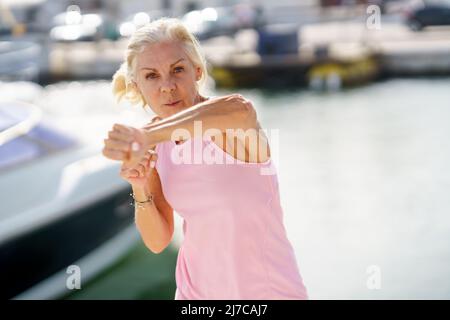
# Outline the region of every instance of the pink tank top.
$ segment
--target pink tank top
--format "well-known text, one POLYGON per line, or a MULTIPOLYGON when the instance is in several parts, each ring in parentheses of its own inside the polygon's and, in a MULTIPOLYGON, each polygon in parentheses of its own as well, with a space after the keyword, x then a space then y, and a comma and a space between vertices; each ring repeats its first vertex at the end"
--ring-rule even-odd
POLYGON ((280 201, 277 174, 267 175, 261 174, 262 169, 275 170, 272 158, 263 163, 248 163, 237 160, 229 154, 225 152, 208 137, 189 139, 178 145, 173 141, 167 141, 157 144, 158 159, 156 165, 165 198, 172 207, 183 219, 183 240, 178 253, 175 278, 177 287, 175 300, 196 299, 210 300, 261 299, 308 299, 307 291, 300 274, 293 249, 287 237, 283 221, 283 213, 280 201))

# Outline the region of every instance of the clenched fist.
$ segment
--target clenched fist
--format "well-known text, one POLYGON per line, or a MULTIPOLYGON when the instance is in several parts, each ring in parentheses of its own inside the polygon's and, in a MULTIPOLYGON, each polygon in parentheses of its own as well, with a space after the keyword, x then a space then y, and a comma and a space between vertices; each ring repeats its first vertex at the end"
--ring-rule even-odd
MULTIPOLYGON (((138 164, 144 157, 147 151, 154 148, 156 146, 149 143, 144 129, 138 129, 133 127, 120 124, 114 124, 113 129, 108 132, 108 138, 104 140, 104 147, 102 151, 104 156, 110 159, 123 161, 128 167, 132 167, 138 164)), ((154 117, 151 122, 152 123, 161 119, 160 117, 154 117)))

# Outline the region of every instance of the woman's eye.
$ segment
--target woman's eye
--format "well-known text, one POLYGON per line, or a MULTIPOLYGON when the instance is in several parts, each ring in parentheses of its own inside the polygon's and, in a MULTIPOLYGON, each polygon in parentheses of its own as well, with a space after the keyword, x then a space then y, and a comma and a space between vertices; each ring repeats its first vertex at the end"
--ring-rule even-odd
POLYGON ((177 67, 174 69, 176 73, 180 72, 185 69, 182 67, 177 67))
POLYGON ((154 73, 149 73, 151 74, 146 75, 146 79, 150 79, 149 78, 153 79, 157 77, 158 76, 154 73))

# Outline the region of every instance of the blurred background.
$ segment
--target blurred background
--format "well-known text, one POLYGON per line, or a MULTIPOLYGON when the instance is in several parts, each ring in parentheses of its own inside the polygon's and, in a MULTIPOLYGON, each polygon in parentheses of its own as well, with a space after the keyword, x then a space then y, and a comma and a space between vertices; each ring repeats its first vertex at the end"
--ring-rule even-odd
POLYGON ((450 1, 364 0, 255 0, 251 1, 143 0, 0 0, 0 272, 4 280, 0 290, 3 299, 173 299, 175 292, 175 267, 178 248, 182 240, 181 219, 175 214, 176 229, 173 243, 162 253, 156 256, 144 246, 135 227, 129 185, 118 176, 120 164, 102 157, 103 140, 115 122, 141 127, 152 118, 151 111, 124 102, 117 104, 112 97, 110 80, 122 61, 129 36, 137 28, 162 16, 179 17, 200 40, 211 71, 204 94, 216 96, 238 91, 253 101, 263 128, 279 134, 270 141, 278 173, 285 226, 295 251, 299 267, 311 299, 450 299, 450 174, 447 169, 450 162, 450 1))

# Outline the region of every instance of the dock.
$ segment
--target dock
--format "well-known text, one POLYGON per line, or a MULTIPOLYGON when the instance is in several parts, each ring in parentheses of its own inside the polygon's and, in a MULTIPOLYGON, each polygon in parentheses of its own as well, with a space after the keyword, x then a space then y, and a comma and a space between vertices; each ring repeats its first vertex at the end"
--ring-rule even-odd
MULTIPOLYGON (((257 41, 254 30, 243 30, 233 37, 225 36, 209 39, 201 43, 210 66, 212 77, 221 84, 228 86, 235 86, 251 84, 264 85, 264 79, 270 78, 272 85, 281 75, 287 77, 289 81, 301 85, 307 84, 306 77, 311 67, 320 62, 315 55, 320 48, 325 48, 337 56, 349 54, 348 48, 362 47, 370 51, 364 55, 376 56, 380 75, 396 76, 450 75, 450 27, 437 27, 418 32, 411 31, 404 25, 397 23, 383 23, 380 30, 369 30, 363 22, 347 22, 343 21, 306 25, 298 29, 298 53, 263 57, 257 54, 255 48, 257 41)), ((48 43, 48 59, 45 70, 42 70, 44 77, 53 80, 111 78, 123 60, 123 57, 128 40, 124 38, 117 41, 102 40, 95 42, 48 43)))

